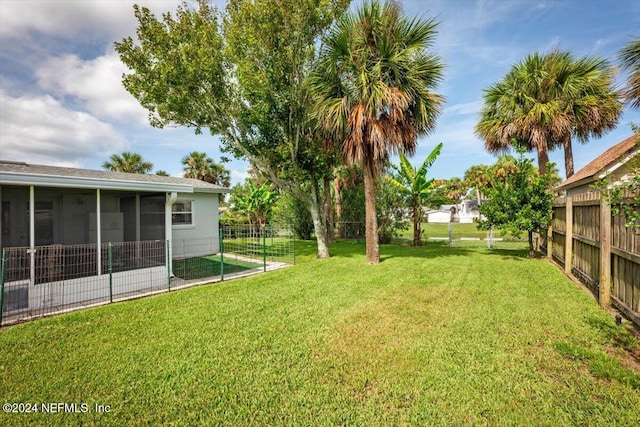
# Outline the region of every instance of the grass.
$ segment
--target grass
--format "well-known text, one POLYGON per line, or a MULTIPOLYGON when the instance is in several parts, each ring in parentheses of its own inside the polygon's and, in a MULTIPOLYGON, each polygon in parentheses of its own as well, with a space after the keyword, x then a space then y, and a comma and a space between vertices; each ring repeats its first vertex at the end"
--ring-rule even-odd
MULTIPOLYGON (((486 239, 487 235, 487 231, 478 230, 476 223, 453 223, 453 239, 468 238, 475 238, 486 239)), ((424 223, 421 225, 422 235, 422 240, 435 237, 449 237, 448 223, 424 223)), ((411 222, 408 229, 401 231, 400 240, 412 241, 413 237, 413 226, 411 222)), ((502 238, 508 240, 519 240, 526 239, 526 235, 524 234, 518 239, 511 236, 501 236, 499 230, 494 230, 494 238, 502 238)))
POLYGON ((494 249, 433 245, 419 248, 382 245, 382 264, 366 266, 363 244, 345 241, 332 246, 332 260, 314 260, 314 243, 297 243, 297 264, 290 268, 256 276, 53 317, 0 330, 0 392, 3 402, 71 402, 110 405, 109 414, 1 414, 0 424, 13 425, 276 425, 443 425, 588 425, 627 426, 640 424, 640 399, 637 339, 614 321, 555 267, 541 259, 528 259, 525 247, 494 249))
MULTIPOLYGON (((221 275, 221 258, 215 254, 210 256, 190 258, 178 260, 174 260, 172 264, 174 274, 179 277, 186 280, 190 280, 221 275)), ((224 259, 224 274, 236 273, 256 268, 263 267, 262 263, 240 260, 229 257, 224 259)))

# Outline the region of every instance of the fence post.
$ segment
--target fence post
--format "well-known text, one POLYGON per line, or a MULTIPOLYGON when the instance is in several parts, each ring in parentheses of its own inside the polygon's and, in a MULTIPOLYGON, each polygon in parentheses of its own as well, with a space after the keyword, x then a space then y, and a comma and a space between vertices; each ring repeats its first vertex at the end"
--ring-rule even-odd
POLYGON ((274 259, 274 248, 275 248, 274 244, 274 240, 273 225, 271 222, 269 226, 270 227, 271 245, 271 260, 273 263, 274 259))
POLYGON ((6 249, 2 249, 2 258, 0 270, 0 327, 2 324, 4 297, 4 289, 5 279, 7 251, 6 249))
POLYGON ((109 288, 110 302, 113 302, 113 276, 112 278, 113 270, 113 258, 112 260, 113 252, 113 243, 109 241, 108 246, 108 261, 109 283, 109 288))
POLYGON ((565 249, 564 266, 564 270, 565 274, 570 274, 572 269, 573 228, 573 200, 572 196, 567 196, 566 205, 566 209, 565 222, 566 226, 565 237, 565 249))
POLYGON ((611 205, 605 198, 601 196, 600 203, 600 263, 599 286, 599 302, 601 306, 606 306, 610 304, 611 290, 611 205))
POLYGON ((553 255, 553 215, 555 215, 555 210, 553 210, 551 222, 549 224, 547 230, 547 243, 546 248, 547 252, 546 254, 548 259, 551 260, 553 255))
POLYGON ((167 271, 168 287, 168 291, 171 291, 171 272, 172 268, 171 259, 171 252, 170 254, 171 248, 171 242, 174 240, 166 240, 165 242, 166 248, 166 261, 167 271))
POLYGON ((221 281, 224 281, 224 231, 223 227, 219 227, 219 234, 220 256, 220 267, 221 281))
POLYGON ((263 258, 264 272, 266 272, 266 264, 267 260, 266 249, 266 226, 262 226, 261 228, 262 234, 263 258))

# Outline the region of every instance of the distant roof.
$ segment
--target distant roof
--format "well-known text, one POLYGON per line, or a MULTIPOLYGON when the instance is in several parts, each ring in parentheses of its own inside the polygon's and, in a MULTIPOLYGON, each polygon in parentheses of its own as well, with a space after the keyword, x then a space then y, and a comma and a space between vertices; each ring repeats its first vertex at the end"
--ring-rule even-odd
POLYGON ((28 164, 24 162, 20 162, 0 160, 0 184, 33 185, 74 188, 94 188, 137 191, 165 191, 188 192, 209 192, 213 193, 230 192, 228 188, 195 179, 162 176, 147 174, 141 174, 72 168, 53 166, 28 164))
POLYGON ((636 144, 640 135, 635 134, 610 148, 567 179, 556 189, 562 190, 578 186, 595 180, 597 175, 608 170, 623 158, 633 153, 638 147, 636 144))

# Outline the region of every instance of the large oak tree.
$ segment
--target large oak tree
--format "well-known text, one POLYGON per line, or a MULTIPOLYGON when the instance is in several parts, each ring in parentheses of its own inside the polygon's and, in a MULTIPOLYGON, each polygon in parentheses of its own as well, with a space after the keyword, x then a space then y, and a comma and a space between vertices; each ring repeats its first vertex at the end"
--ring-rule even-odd
POLYGON ((313 130, 316 126, 309 113, 310 104, 307 87, 307 76, 316 57, 316 44, 335 18, 345 10, 349 1, 269 0, 230 0, 223 15, 209 5, 206 0, 200 0, 195 8, 183 3, 173 16, 167 12, 159 20, 146 8, 134 6, 134 12, 138 21, 137 41, 129 37, 115 44, 116 50, 132 72, 123 76, 123 84, 149 112, 150 124, 159 127, 170 125, 192 126, 198 134, 204 129, 222 136, 224 150, 249 160, 252 166, 286 192, 301 200, 308 208, 313 219, 318 243, 318 257, 329 257, 324 203, 330 192, 330 180, 333 163, 332 155, 323 151, 319 137, 313 130))

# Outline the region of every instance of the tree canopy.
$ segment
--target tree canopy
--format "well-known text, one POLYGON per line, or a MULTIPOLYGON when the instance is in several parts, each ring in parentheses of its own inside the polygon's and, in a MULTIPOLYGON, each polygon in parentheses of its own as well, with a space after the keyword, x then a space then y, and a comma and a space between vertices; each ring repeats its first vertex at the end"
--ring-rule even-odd
POLYGON ((534 168, 532 160, 524 157, 523 150, 521 150, 519 157, 512 162, 513 169, 502 179, 494 180, 491 186, 485 189, 488 199, 478 206, 481 217, 478 227, 485 230, 498 227, 502 232, 517 236, 523 231, 528 232, 529 250, 530 256, 534 258, 533 233, 539 231, 547 226, 551 218, 553 198, 549 188, 549 173, 541 174, 534 168))
POLYGON ((491 152, 500 152, 512 148, 512 140, 524 146, 530 151, 537 151, 540 174, 546 172, 549 151, 559 146, 564 148, 566 176, 574 174, 572 147, 572 136, 584 144, 591 137, 599 137, 616 126, 622 109, 618 93, 614 87, 614 71, 606 60, 596 57, 575 58, 571 53, 557 50, 545 54, 533 53, 512 67, 502 80, 485 90, 484 103, 480 120, 476 127, 476 134, 485 141, 485 148, 491 152))
POLYGON ((131 36, 114 45, 116 50, 131 72, 123 76, 123 84, 149 112, 150 124, 159 127, 170 125, 191 126, 199 134, 204 129, 221 136, 224 150, 249 160, 251 164, 280 188, 304 202, 313 218, 319 257, 328 257, 326 221, 323 205, 330 194, 330 184, 333 156, 322 149, 322 142, 310 113, 307 77, 316 57, 316 47, 324 32, 349 4, 347 0, 310 2, 306 0, 230 0, 223 14, 208 5, 207 0, 199 0, 194 8, 185 3, 179 6, 174 16, 166 12, 159 20, 146 8, 134 5, 134 13, 138 21, 137 43, 131 36))
POLYGON ((102 167, 107 170, 112 171, 132 173, 143 174, 149 173, 153 169, 153 165, 150 161, 145 161, 140 154, 131 152, 124 152, 121 154, 115 154, 111 155, 108 161, 103 162, 102 167))
POLYGON ((640 36, 635 36, 632 41, 625 45, 619 53, 618 57, 622 68, 628 71, 629 73, 623 93, 626 100, 632 108, 640 108, 640 36))

